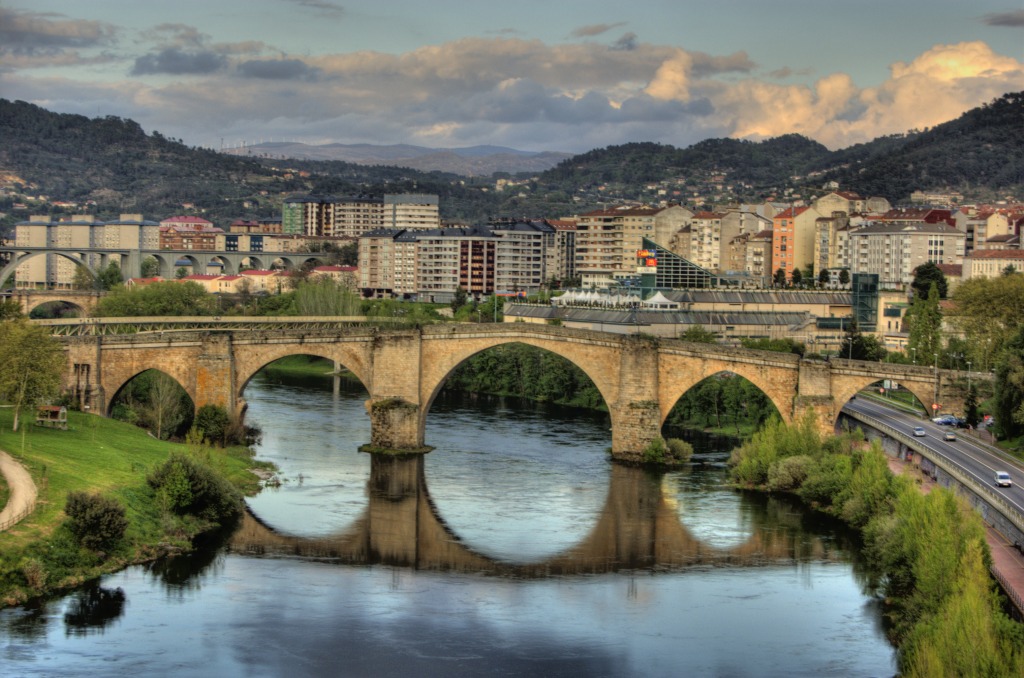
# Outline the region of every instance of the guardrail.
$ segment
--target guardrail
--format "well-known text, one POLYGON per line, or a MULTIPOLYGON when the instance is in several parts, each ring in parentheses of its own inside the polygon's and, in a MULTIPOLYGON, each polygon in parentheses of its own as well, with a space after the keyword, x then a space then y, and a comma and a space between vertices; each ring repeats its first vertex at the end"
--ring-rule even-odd
POLYGON ((30 505, 17 514, 7 519, 0 523, 0 532, 5 531, 16 524, 20 522, 34 512, 37 506, 36 500, 33 500, 30 505))
POLYGON ((1024 533, 1024 517, 1011 505, 989 487, 966 474, 943 454, 922 445, 911 436, 902 432, 874 417, 858 412, 843 410, 845 414, 870 425, 912 448, 918 453, 927 458, 938 468, 963 485, 982 497, 992 506, 1001 512, 1004 517, 1020 531, 1024 533))

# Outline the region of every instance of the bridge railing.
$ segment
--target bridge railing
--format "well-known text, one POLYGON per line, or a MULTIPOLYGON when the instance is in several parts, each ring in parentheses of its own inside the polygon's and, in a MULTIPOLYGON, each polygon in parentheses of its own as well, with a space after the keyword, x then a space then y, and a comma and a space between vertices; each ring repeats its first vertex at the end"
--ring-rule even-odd
POLYGON ((910 447, 923 456, 927 458, 945 473, 983 498, 1019 530, 1024 532, 1024 517, 999 494, 973 477, 963 472, 959 466, 940 452, 926 447, 911 436, 899 431, 881 420, 866 414, 844 410, 844 414, 868 424, 910 447))
POLYGON ((88 336, 130 334, 134 333, 199 330, 280 330, 284 329, 307 330, 335 329, 340 327, 388 325, 403 323, 401 318, 354 316, 295 316, 279 317, 257 316, 182 316, 176 317, 158 316, 154 317, 128 317, 74 318, 50 320, 33 320, 34 324, 50 328, 51 335, 60 336, 88 336))

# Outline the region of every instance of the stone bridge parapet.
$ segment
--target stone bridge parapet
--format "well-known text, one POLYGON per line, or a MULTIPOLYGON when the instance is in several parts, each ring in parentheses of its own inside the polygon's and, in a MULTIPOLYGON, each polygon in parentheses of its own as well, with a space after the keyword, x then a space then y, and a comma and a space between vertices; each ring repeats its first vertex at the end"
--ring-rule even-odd
POLYGON ((68 358, 67 389, 95 412, 106 414, 116 393, 135 376, 148 369, 160 369, 180 383, 198 407, 216 403, 241 416, 245 385, 267 364, 289 355, 313 355, 349 369, 369 391, 367 410, 371 420, 371 449, 409 452, 428 450, 424 436, 426 418, 432 403, 451 373, 465 360, 482 351, 509 343, 526 344, 557 354, 579 367, 594 383, 608 407, 612 424, 612 454, 620 460, 638 461, 645 447, 660 435, 661 427, 678 398, 704 379, 727 371, 746 378, 769 397, 784 420, 790 421, 809 411, 815 412, 823 429, 831 432, 841 407, 859 390, 882 379, 896 380, 928 404, 938 397, 955 401, 959 373, 916 366, 834 359, 830 362, 805 360, 796 355, 638 335, 625 335, 541 325, 449 323, 422 327, 376 327, 363 324, 314 329, 276 327, 265 331, 257 327, 144 332, 135 334, 63 337, 68 358))

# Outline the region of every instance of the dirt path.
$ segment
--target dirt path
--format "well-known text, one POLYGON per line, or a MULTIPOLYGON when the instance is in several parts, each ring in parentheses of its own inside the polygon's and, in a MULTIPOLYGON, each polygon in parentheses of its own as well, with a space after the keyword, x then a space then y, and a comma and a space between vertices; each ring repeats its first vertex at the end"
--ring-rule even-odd
POLYGON ((37 495, 37 488, 28 471, 18 462, 5 452, 0 451, 0 471, 3 475, 10 489, 10 494, 7 504, 0 513, 0 531, 12 526, 16 521, 8 525, 15 517, 22 518, 26 516, 30 508, 34 505, 37 495))

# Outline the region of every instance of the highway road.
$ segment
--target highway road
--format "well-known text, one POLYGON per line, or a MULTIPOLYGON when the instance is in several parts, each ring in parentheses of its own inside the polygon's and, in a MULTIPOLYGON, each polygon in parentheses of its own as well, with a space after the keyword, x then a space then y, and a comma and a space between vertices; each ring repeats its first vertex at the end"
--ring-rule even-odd
POLYGON ((930 421, 900 412, 865 398, 858 398, 849 402, 843 409, 854 411, 876 418, 899 431, 912 436, 914 427, 921 426, 927 431, 925 437, 917 437, 916 441, 958 466, 966 473, 990 488, 1016 509, 1020 515, 1024 515, 1024 470, 1019 463, 1010 461, 1005 454, 1001 456, 991 447, 975 440, 953 427, 937 425, 930 421), (1013 483, 1012 487, 996 487, 994 480, 996 470, 1009 472, 1013 483), (943 441, 943 435, 951 430, 958 434, 957 441, 943 441))

